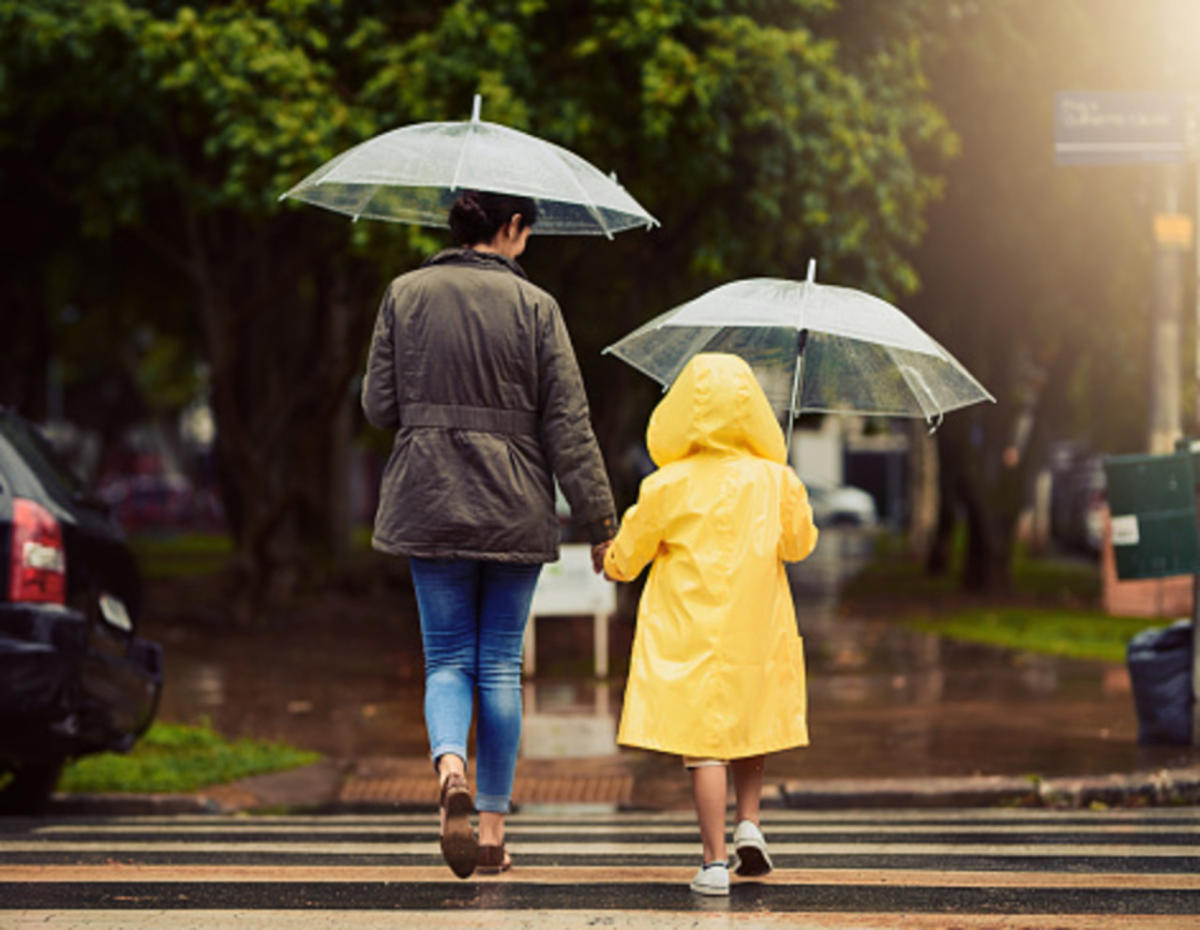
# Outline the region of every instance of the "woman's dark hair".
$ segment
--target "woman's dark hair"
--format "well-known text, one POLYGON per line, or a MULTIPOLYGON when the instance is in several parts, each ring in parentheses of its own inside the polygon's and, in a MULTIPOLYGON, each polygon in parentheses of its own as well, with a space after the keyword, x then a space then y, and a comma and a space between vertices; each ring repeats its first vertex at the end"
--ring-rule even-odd
POLYGON ((531 226, 537 221, 537 205, 530 197, 469 190, 463 192, 454 203, 449 212, 449 225, 455 241, 458 245, 468 246, 491 241, 502 226, 509 222, 514 214, 519 214, 521 218, 520 229, 531 226))

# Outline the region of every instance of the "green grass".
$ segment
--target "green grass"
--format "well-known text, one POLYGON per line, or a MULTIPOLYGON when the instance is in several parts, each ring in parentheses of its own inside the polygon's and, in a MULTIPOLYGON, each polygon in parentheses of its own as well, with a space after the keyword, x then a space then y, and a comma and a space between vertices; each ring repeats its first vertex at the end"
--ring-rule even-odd
POLYGON ((182 533, 169 535, 157 534, 140 534, 131 536, 129 542, 143 576, 149 579, 196 576, 216 573, 226 568, 233 553, 233 541, 228 535, 220 533, 182 533))
POLYGON ((210 785, 227 783, 247 776, 285 770, 313 763, 322 757, 318 753, 296 749, 285 744, 243 739, 229 742, 207 724, 189 725, 158 722, 153 725, 128 754, 104 753, 84 757, 66 766, 57 790, 70 793, 118 792, 150 793, 187 792, 210 785))
POLYGON ((1097 604, 1101 595, 1101 579, 1098 565, 1094 563, 1045 557, 1035 558, 1029 555, 1019 546, 1013 561, 1013 587, 1016 592, 1035 598, 1085 604, 1097 604))
POLYGON ((1165 620, 1108 616, 1100 607, 1101 583, 1098 564, 1084 560, 1032 556, 1020 545, 1015 552, 1012 567, 1012 588, 1008 593, 981 603, 980 597, 964 595, 960 588, 959 571, 966 541, 961 533, 951 547, 951 570, 943 576, 927 576, 921 564, 907 556, 901 537, 881 536, 871 562, 846 587, 843 600, 852 610, 855 600, 864 605, 884 603, 906 626, 954 639, 1043 654, 1124 663, 1128 640, 1143 629, 1168 624, 1165 620))
POLYGON ((1112 617, 1096 611, 1047 608, 1005 607, 957 609, 945 614, 907 618, 904 623, 913 628, 954 639, 1038 653, 1111 662, 1124 662, 1127 643, 1133 635, 1150 627, 1166 625, 1167 621, 1144 618, 1112 617))
MULTIPOLYGON (((218 573, 228 568, 234 552, 234 542, 228 534, 192 532, 188 533, 147 533, 130 535, 129 542, 144 578, 153 579, 184 578, 218 573)), ((351 532, 351 552, 371 552, 372 527, 368 525, 354 527, 351 532)))
MULTIPOLYGON (((922 565, 907 555, 903 538, 893 534, 881 534, 876 540, 873 558, 844 588, 844 598, 851 603, 857 599, 871 600, 883 596, 890 600, 928 601, 953 596, 961 592, 960 576, 965 547, 965 534, 959 532, 952 543, 949 570, 938 577, 926 574, 922 565)), ((1100 569, 1096 563, 1082 560, 1031 556, 1023 546, 1017 545, 1012 564, 1012 595, 1025 599, 1083 606, 1097 604, 1101 593, 1100 569)))

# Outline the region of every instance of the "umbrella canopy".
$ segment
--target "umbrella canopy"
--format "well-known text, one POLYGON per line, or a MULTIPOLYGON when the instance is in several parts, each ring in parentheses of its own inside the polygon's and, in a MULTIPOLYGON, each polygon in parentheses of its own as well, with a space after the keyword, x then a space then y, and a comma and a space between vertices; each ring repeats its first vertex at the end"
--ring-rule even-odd
POLYGON ((741 356, 751 365, 776 413, 787 425, 789 442, 792 418, 804 412, 857 413, 886 416, 922 417, 935 424, 948 411, 994 398, 955 358, 894 305, 857 289, 815 283, 815 262, 810 262, 808 280, 801 282, 772 278, 747 279, 722 285, 653 319, 605 349, 664 385, 670 385, 689 358, 699 352, 728 352, 741 356))
POLYGON ((470 122, 429 122, 399 128, 371 138, 328 161, 282 195, 352 216, 444 227, 451 204, 463 189, 533 197, 540 212, 532 232, 543 234, 612 234, 627 229, 660 225, 616 180, 615 175, 607 175, 566 149, 508 127, 480 120, 480 98, 477 94, 470 122))

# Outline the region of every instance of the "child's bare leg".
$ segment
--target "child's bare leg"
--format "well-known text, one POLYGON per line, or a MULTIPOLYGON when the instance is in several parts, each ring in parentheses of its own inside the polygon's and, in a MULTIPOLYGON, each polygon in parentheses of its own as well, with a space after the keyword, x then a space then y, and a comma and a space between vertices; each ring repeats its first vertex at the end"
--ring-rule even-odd
POLYGON ((735 759, 729 763, 732 769, 736 798, 737 823, 748 820, 759 825, 759 813, 763 782, 765 755, 735 759))
POLYGON ((699 823, 705 863, 725 862, 727 858, 725 839, 725 821, 727 790, 725 765, 706 765, 691 768, 694 797, 699 823))

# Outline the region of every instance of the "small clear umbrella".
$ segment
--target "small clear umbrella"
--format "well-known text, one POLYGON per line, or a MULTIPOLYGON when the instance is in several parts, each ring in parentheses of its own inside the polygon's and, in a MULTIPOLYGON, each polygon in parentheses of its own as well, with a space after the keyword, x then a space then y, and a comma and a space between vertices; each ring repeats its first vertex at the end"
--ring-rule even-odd
POLYGON ((602 234, 610 238, 616 231, 660 225, 618 182, 568 150, 503 125, 480 120, 480 97, 476 94, 470 122, 434 122, 411 125, 380 134, 332 158, 282 195, 280 199, 290 197, 351 216, 446 227, 449 207, 464 188, 532 197, 540 212, 532 232, 544 234, 602 234))
POLYGON ((751 365, 780 420, 786 422, 789 447, 793 418, 803 412, 858 413, 883 416, 922 417, 936 426, 945 412, 994 398, 955 358, 896 307, 861 290, 815 283, 815 262, 810 261, 806 282, 769 278, 747 279, 722 285, 652 320, 604 349, 668 387, 689 359, 698 352, 727 352, 739 355, 751 365))

